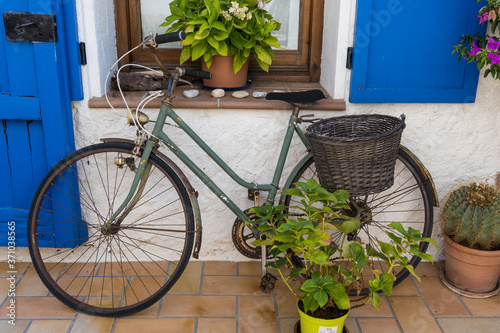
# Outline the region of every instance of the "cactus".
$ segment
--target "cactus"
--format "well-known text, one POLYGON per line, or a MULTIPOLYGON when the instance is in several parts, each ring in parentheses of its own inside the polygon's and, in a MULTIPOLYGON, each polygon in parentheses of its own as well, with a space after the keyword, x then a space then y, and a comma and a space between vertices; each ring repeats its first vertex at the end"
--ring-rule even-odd
POLYGON ((481 184, 473 183, 473 184, 462 186, 451 193, 443 208, 442 215, 444 226, 444 232, 455 242, 470 248, 485 250, 500 250, 500 193, 492 186, 485 184, 481 184))

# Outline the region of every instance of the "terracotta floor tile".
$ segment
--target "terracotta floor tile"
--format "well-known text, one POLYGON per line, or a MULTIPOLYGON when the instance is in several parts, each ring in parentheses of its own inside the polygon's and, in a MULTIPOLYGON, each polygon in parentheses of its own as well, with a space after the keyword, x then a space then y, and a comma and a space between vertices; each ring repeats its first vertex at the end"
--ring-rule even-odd
POLYGON ((200 290, 201 278, 202 272, 203 262, 190 262, 183 273, 179 279, 169 292, 169 294, 198 294, 200 290))
POLYGON ((204 275, 236 275, 237 271, 237 267, 238 263, 236 262, 232 262, 212 261, 208 261, 210 262, 205 262, 204 273, 204 275))
POLYGON ((228 318, 200 318, 198 321, 197 333, 232 333, 237 332, 237 326, 236 319, 228 318))
MULTIPOLYGON (((16 262, 15 265, 14 269, 11 269, 7 262, 0 262, 0 277, 6 277, 12 274, 7 272, 11 271, 15 271, 17 276, 21 277, 31 263, 25 262, 16 262)), ((7 251, 5 255, 5 256, 2 257, 2 261, 7 255, 7 251)))
POLYGON ((470 316, 457 295, 446 287, 443 284, 439 277, 421 277, 421 283, 416 283, 419 289, 435 316, 470 316))
POLYGON ((77 316, 75 321, 70 332, 73 333, 86 333, 91 332, 108 333, 112 326, 115 319, 114 318, 110 318, 93 316, 81 313, 80 312, 77 316))
POLYGON ((260 281, 260 277, 249 276, 251 277, 243 276, 205 276, 203 280, 203 284, 202 293, 205 294, 234 295, 263 295, 263 292, 259 289, 260 281))
POLYGON ((156 262, 145 262, 117 263, 113 263, 113 265, 101 266, 98 273, 100 275, 111 275, 124 276, 122 275, 131 276, 164 276, 171 270, 175 269, 175 264, 170 262, 162 261, 156 262))
POLYGON ((458 333, 470 333, 474 332, 487 333, 495 333, 499 331, 500 323, 500 318, 438 318, 438 322, 443 330, 443 332, 458 333))
POLYGON ((438 263, 425 262, 421 262, 417 267, 414 272, 420 277, 425 276, 439 276, 439 272, 438 263))
MULTIPOLYGON (((392 295, 418 295, 418 292, 411 278, 409 277, 408 277, 399 284, 393 288, 392 295)), ((417 285, 420 282, 416 281, 417 285)))
POLYGON ((168 318, 146 319, 135 319, 121 318, 116 320, 116 324, 114 330, 115 333, 134 333, 138 332, 157 333, 194 333, 196 320, 193 318, 168 318))
MULTIPOLYGON (((280 317, 288 317, 292 316, 293 317, 298 316, 297 307, 296 308, 297 296, 293 295, 283 281, 278 280, 275 286, 275 291, 274 291, 278 308, 278 312, 280 317)), ((290 281, 291 286, 297 291, 301 283, 297 280, 295 281, 290 281)))
MULTIPOLYGON (((75 311, 66 306, 54 297, 18 297, 16 300, 16 318, 23 319, 25 318, 36 319, 68 318, 69 319, 74 317, 75 311)), ((5 304, 0 311, 0 318, 5 318, 8 311, 7 304, 5 304)))
POLYGON ((261 262, 259 261, 252 261, 250 262, 240 262, 239 265, 239 275, 242 276, 254 276, 252 275, 258 276, 262 276, 261 262))
POLYGON ((133 314, 129 316, 127 316, 131 318, 136 317, 143 318, 147 317, 148 318, 153 317, 157 317, 158 315, 160 303, 160 301, 157 302, 151 306, 137 313, 133 314))
POLYGON ((500 295, 499 295, 484 299, 477 299, 465 297, 460 297, 465 304, 474 317, 483 317, 496 316, 500 316, 500 295))
MULTIPOLYGON (((358 322, 363 333, 400 333, 400 330, 394 318, 358 318, 358 322)), ((353 326, 348 326, 349 330, 349 333, 351 333, 351 327, 353 326)))
MULTIPOLYGON (((364 305, 358 308, 352 309, 349 314, 350 317, 392 317, 392 314, 387 297, 383 296, 380 296, 380 300, 379 305, 380 305, 380 309, 375 308, 373 305, 369 304, 364 305)), ((355 304, 360 304, 358 303, 351 303, 351 307, 355 304)))
POLYGON ((276 316, 273 298, 270 296, 254 297, 246 296, 239 297, 239 333, 253 333, 257 332, 262 333, 277 333, 277 327, 276 316))
POLYGON ((141 301, 149 297, 160 289, 163 285, 165 278, 163 277, 154 277, 146 276, 144 277, 135 277, 131 278, 128 287, 127 286, 126 298, 128 302, 136 302, 141 301))
MULTIPOLYGON (((9 325, 8 320, 0 320, 0 332, 13 333, 23 333, 30 322, 29 320, 18 320, 16 319, 14 323, 16 324, 14 325, 10 324, 9 325)), ((2 317, 2 319, 9 319, 6 317, 2 317)))
POLYGON ((16 294, 20 296, 48 296, 49 292, 47 288, 43 285, 34 267, 32 265, 27 271, 20 282, 16 288, 16 294))
POLYGON ((188 296, 166 295, 163 299, 159 317, 166 317, 170 316, 177 317, 236 317, 236 296, 188 296))
POLYGON ((47 333, 66 332, 68 329, 72 321, 70 320, 34 320, 31 324, 27 332, 28 333, 47 333))
POLYGON ((297 322, 298 320, 299 322, 299 318, 298 316, 295 318, 283 318, 279 320, 280 328, 280 332, 283 333, 294 332, 294 328, 297 322))
POLYGON ((356 320, 353 318, 348 317, 345 322, 344 327, 348 329, 349 333, 360 333, 356 324, 356 320))
POLYGON ((426 333, 437 333, 441 332, 434 318, 421 297, 415 296, 395 296, 390 298, 390 303, 404 332, 407 333, 419 332, 426 333))
POLYGON ((69 294, 75 296, 84 296, 89 295, 93 296, 108 295, 123 295, 128 281, 118 277, 79 277, 61 277, 58 281, 59 286, 69 294))

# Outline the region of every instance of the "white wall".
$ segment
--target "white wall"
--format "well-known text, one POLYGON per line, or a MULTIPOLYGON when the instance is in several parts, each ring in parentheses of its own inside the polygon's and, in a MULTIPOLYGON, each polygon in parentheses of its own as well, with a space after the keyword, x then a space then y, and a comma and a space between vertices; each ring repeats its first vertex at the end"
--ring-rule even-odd
MULTIPOLYGON (((398 116, 403 113, 407 116, 407 127, 403 136, 403 143, 419 157, 433 176, 440 200, 455 186, 468 180, 488 180, 492 183, 500 169, 500 80, 480 77, 476 103, 472 104, 347 104, 347 110, 334 115, 368 113, 380 113, 398 116)), ((178 110, 186 122, 247 181, 268 182, 275 166, 278 147, 290 113, 281 111, 223 110, 198 110, 178 110)), ((107 109, 91 109, 87 107, 88 98, 102 95, 104 88, 103 82, 109 68, 116 58, 114 21, 112 1, 78 0, 80 37, 87 43, 88 63, 84 70, 85 101, 74 103, 75 134, 77 148, 99 141, 100 137, 126 137, 133 138, 135 131, 126 125, 124 115, 107 109)), ((342 98, 348 101, 350 72, 345 67, 345 54, 347 46, 352 46, 354 27, 355 1, 344 0, 330 1, 326 2, 324 41, 321 84, 336 98, 342 98)), ((204 260, 246 260, 233 247, 230 234, 234 216, 202 183, 188 173, 191 182, 200 193, 200 202, 204 227, 204 240, 200 257, 204 260)), ((250 208, 253 204, 246 199, 246 191, 224 175, 212 164, 208 164, 205 171, 243 208, 250 208)), ((183 135, 173 130, 173 138, 178 137, 196 162, 205 163, 206 157, 184 139, 183 135)), ((300 145, 292 147, 292 164, 302 155, 300 145)), ((327 112, 314 112, 325 117, 333 115, 327 112)), ((435 237, 439 238, 439 228, 435 227, 435 237)), ((154 110, 147 110, 151 116, 154 110)), ((436 218, 440 210, 436 210, 436 218)))

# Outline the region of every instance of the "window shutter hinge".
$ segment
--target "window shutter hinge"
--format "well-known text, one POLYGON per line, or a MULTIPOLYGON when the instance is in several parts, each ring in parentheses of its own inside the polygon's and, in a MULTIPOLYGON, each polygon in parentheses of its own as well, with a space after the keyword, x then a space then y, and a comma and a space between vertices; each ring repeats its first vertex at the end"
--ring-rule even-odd
POLYGON ((347 53, 346 68, 348 69, 352 69, 353 59, 353 47, 348 47, 347 49, 347 53))
POLYGON ((81 61, 81 65, 87 65, 86 47, 86 46, 84 42, 80 42, 79 45, 80 55, 81 61))

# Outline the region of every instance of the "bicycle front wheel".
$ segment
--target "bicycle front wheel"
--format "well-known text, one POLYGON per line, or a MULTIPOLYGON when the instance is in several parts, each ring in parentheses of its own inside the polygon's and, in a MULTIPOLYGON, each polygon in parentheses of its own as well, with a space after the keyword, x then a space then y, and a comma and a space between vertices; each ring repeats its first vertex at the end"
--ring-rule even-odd
MULTIPOLYGON (((388 225, 393 222, 400 222, 406 228, 411 227, 419 231, 423 237, 431 237, 433 222, 433 203, 431 193, 431 186, 417 164, 405 151, 399 148, 394 177, 394 185, 383 192, 367 196, 351 198, 361 210, 361 227, 357 233, 351 236, 353 240, 357 240, 370 245, 380 251, 377 239, 390 244, 391 240, 384 231, 389 230, 388 225)), ((319 182, 313 157, 300 170, 295 176, 292 183, 299 182, 305 182, 311 178, 319 182)), ((368 279, 373 275, 370 268, 365 268, 362 279, 351 290, 351 294, 356 295, 360 290, 360 295, 366 295, 369 291, 368 279)), ((395 276, 394 286, 400 283, 411 273, 406 269, 399 269, 394 272, 395 276)), ((380 261, 372 261, 372 269, 387 273, 388 268, 380 261)), ((420 263, 421 258, 414 256, 409 256, 409 262, 414 268, 420 263)), ((339 244, 342 236, 340 232, 332 232, 332 241, 339 244)), ((287 196, 285 200, 285 205, 292 206, 300 204, 299 202, 293 202, 293 197, 287 196)), ((421 242, 419 248, 420 252, 426 252, 429 243, 421 242)), ((294 263, 299 266, 304 264, 300 258, 294 256, 294 263)), ((391 229, 393 233, 398 234, 398 232, 391 229)))
POLYGON ((134 197, 119 218, 122 222, 111 227, 105 225, 127 196, 141 159, 132 153, 133 146, 119 143, 103 143, 81 149, 67 156, 50 171, 39 186, 31 206, 28 224, 28 241, 31 258, 42 281, 52 294, 69 307, 89 314, 105 316, 124 316, 143 310, 158 301, 176 282, 186 267, 193 247, 194 235, 194 215, 188 192, 173 169, 153 153, 150 158, 149 178, 138 187, 134 197))

